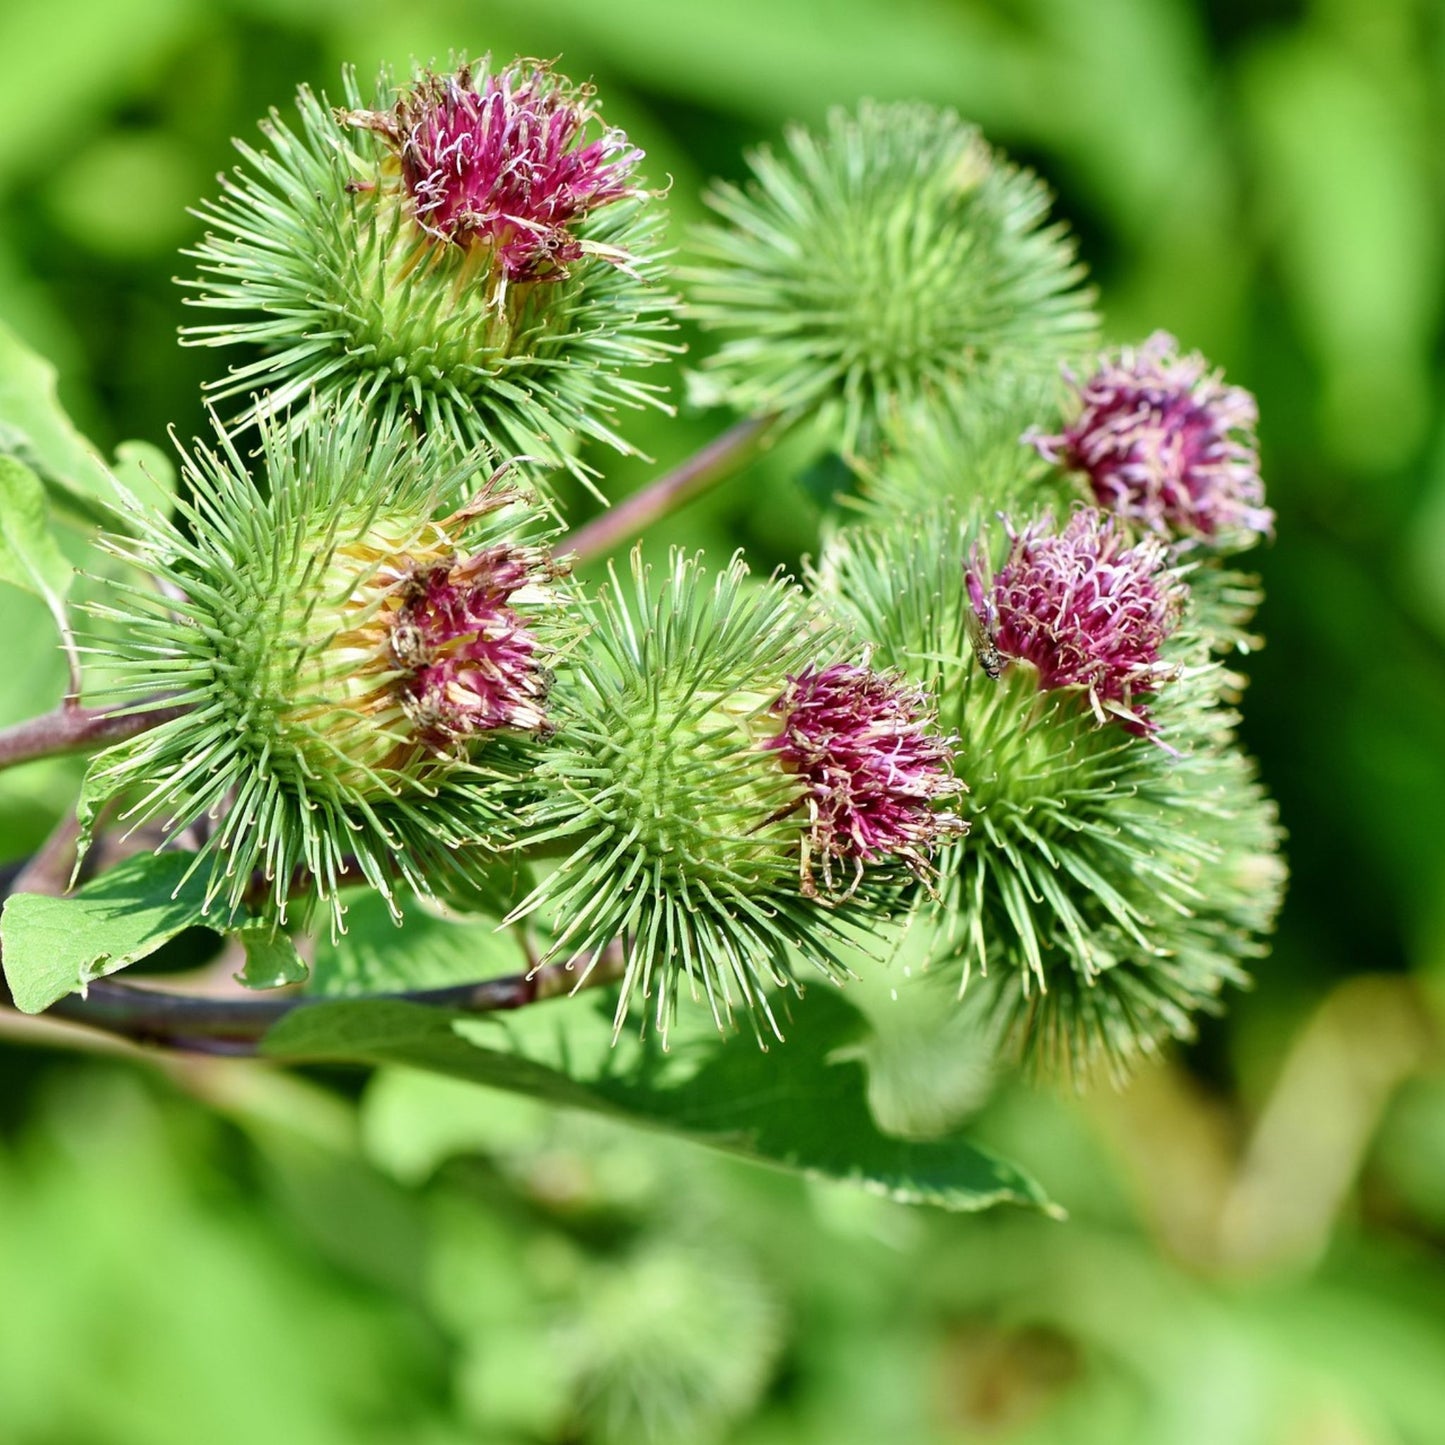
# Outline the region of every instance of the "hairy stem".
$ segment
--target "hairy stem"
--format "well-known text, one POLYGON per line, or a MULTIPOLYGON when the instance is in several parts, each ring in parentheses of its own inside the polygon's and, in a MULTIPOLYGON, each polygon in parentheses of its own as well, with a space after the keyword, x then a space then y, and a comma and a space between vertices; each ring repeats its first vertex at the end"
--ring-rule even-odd
POLYGON ((128 738, 181 714, 185 709, 179 706, 164 706, 165 696, 158 695, 145 703, 120 710, 79 707, 68 701, 50 712, 0 730, 0 769, 47 757, 96 749, 128 738))
POLYGON ((625 541, 640 534, 647 525, 686 504, 732 474, 749 459, 766 438, 777 419, 772 416, 757 416, 742 420, 672 470, 578 529, 563 545, 583 561, 607 554, 625 541))

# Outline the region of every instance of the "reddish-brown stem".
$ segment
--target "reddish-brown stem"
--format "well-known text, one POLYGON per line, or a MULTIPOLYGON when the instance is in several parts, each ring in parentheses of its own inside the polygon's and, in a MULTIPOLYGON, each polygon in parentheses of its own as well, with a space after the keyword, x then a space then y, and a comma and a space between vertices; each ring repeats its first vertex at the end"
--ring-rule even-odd
POLYGON ((129 738, 181 714, 186 708, 179 706, 165 706, 163 695, 147 700, 154 705, 122 710, 86 708, 66 703, 48 713, 27 720, 0 731, 0 769, 42 758, 95 749, 129 738))
MULTIPOLYGON (((235 998, 193 995, 109 980, 92 981, 85 996, 70 995, 51 1005, 43 1017, 62 1019, 142 1044, 195 1053, 251 1055, 268 1030, 293 1011, 326 1003, 328 999, 300 996, 235 998)), ((587 973, 580 964, 551 963, 524 973, 448 987, 363 996, 476 1014, 509 1011, 612 981, 619 975, 620 950, 611 950, 587 973)), ((0 1007, 14 1007, 7 988, 0 977, 0 1007)))
POLYGON ((757 416, 741 421, 675 468, 575 531, 562 545, 583 561, 605 555, 640 533, 654 521, 687 503, 736 471, 761 444, 777 419, 772 416, 757 416))

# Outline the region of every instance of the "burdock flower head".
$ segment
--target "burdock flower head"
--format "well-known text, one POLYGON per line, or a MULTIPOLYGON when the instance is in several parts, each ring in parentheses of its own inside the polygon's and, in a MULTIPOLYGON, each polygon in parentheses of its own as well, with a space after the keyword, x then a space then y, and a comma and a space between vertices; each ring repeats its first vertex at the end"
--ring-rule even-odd
POLYGON ((1166 1037, 1188 1037, 1196 1012, 1214 1007, 1222 986, 1242 980, 1241 961, 1256 956, 1280 900, 1279 825, 1232 733, 1232 713, 1218 706, 1218 664, 1204 661, 1184 622, 1171 634, 1181 589, 1161 538, 1130 546, 1123 521, 1082 509, 1059 531, 1047 517, 1010 536, 997 573, 985 563, 979 523, 970 515, 944 510, 898 519, 888 527, 841 528, 829 539, 815 575, 824 600, 857 632, 876 640, 878 659, 930 688, 968 766, 969 845, 941 851, 936 890, 944 902, 934 958, 961 966, 962 981, 1024 1052, 1082 1076, 1100 1065, 1119 1076, 1166 1037))
POLYGON ((537 770, 537 799, 522 820, 525 840, 563 855, 513 917, 530 916, 552 937, 548 955, 590 960, 611 944, 622 948, 624 970, 616 1024, 637 1007, 665 1037, 681 995, 703 996, 720 1028, 742 1013, 758 1035, 780 1034, 769 993, 793 985, 800 964, 843 978, 834 948, 873 910, 886 910, 900 894, 899 871, 924 869, 929 849, 959 826, 932 806, 958 790, 948 771, 949 743, 928 734, 933 712, 918 693, 896 678, 834 663, 845 639, 789 582, 752 579, 739 559, 710 578, 693 558, 677 555, 659 578, 634 554, 630 587, 615 576, 588 607, 589 630, 571 653, 555 698, 556 731, 537 770))
POLYGON ((619 131, 602 126, 592 94, 535 62, 519 61, 493 73, 485 62, 440 74, 420 70, 400 85, 384 74, 365 100, 353 74, 344 74, 344 107, 334 108, 304 88, 298 96, 299 126, 293 130, 275 113, 261 125, 268 147, 238 146, 246 163, 198 213, 212 228, 193 254, 201 265, 193 304, 223 314, 219 323, 186 329, 191 345, 259 345, 262 353, 219 383, 215 395, 255 398, 244 420, 343 408, 367 412, 383 424, 397 416, 463 450, 485 447, 496 460, 525 455, 591 477, 577 444, 589 439, 630 451, 616 429, 617 408, 659 403, 660 391, 626 373, 667 357, 672 299, 663 288, 657 197, 636 178, 642 155, 619 131))
MULTIPOLYGON (((541 647, 525 608, 544 600, 554 568, 539 549, 499 541, 467 557, 448 547, 435 561, 408 557, 385 616, 389 656, 395 663, 402 700, 421 738, 441 748, 480 734, 502 729, 538 733, 547 727, 543 707, 550 675, 541 665, 541 647)), ((438 534, 449 541, 460 529, 458 513, 437 524, 438 534)), ((489 508, 506 506, 513 499, 501 490, 484 498, 489 508)))
POLYGON ((1087 475, 1097 504, 1170 540, 1207 543, 1220 548, 1242 549, 1273 529, 1273 513, 1265 507, 1256 439, 1257 408, 1253 396, 1243 388, 1227 385, 1198 352, 1180 357, 1176 339, 1161 330, 1140 347, 1101 358, 1099 368, 1077 387, 1080 408, 1077 417, 1059 435, 1032 434, 1027 438, 1047 460, 1087 475))
POLYGON ((520 61, 494 74, 475 75, 467 64, 448 76, 424 74, 390 112, 356 112, 349 119, 379 132, 398 152, 405 187, 420 225, 440 240, 488 252, 491 265, 510 281, 556 279, 589 250, 615 265, 627 261, 623 252, 602 250, 578 234, 578 223, 596 208, 625 197, 643 195, 632 175, 643 154, 614 128, 588 140, 588 127, 597 118, 590 87, 572 85, 540 65, 520 61))
POLYGON ((1092 508, 1079 508, 1059 532, 1049 514, 1018 532, 1006 522, 1011 547, 1002 566, 991 576, 983 549, 975 546, 966 572, 967 590, 991 652, 1004 663, 1013 658, 1034 666, 1042 689, 1084 689, 1099 723, 1115 718, 1137 731, 1153 730, 1141 699, 1158 691, 1175 671, 1161 659, 1164 643, 1182 615, 1183 587, 1167 570, 1167 547, 1153 536, 1131 546, 1116 520, 1092 508))
POLYGON ((359 874, 391 899, 396 878, 425 894, 457 866, 456 849, 501 841, 516 801, 507 792, 525 772, 525 739, 543 734, 559 607, 558 568, 535 541, 536 509, 498 477, 481 482, 463 508, 437 507, 437 497, 458 486, 401 428, 375 438, 365 426, 341 419, 289 441, 264 431, 264 486, 256 485, 230 439, 185 459, 193 501, 181 504, 184 532, 158 517, 137 514, 138 541, 112 545, 162 583, 160 593, 134 588, 112 612, 126 623, 120 691, 173 693, 179 715, 97 758, 88 786, 94 799, 121 794, 128 820, 161 819, 174 836, 204 822, 201 860, 210 860, 209 901, 220 897, 231 914, 269 902, 283 920, 300 878, 300 912, 333 896, 344 876, 359 874))
POLYGON ((931 855, 941 843, 967 830, 957 815, 937 809, 937 804, 964 791, 953 770, 953 739, 938 734, 926 691, 895 672, 881 672, 864 665, 837 663, 820 669, 811 666, 790 678, 768 711, 781 720, 780 730, 762 746, 776 751, 784 767, 804 781, 808 827, 801 846, 803 891, 818 893, 813 861, 818 861, 826 894, 834 892, 833 871, 840 863, 851 877, 850 893, 861 883, 867 865, 899 861, 920 878, 928 875, 931 855))

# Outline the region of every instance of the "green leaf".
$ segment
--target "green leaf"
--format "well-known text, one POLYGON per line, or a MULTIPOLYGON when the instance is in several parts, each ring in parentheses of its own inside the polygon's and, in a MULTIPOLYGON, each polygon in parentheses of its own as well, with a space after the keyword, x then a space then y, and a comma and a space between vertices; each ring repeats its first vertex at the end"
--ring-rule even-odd
POLYGON ((117 445, 113 470, 115 479, 127 491, 144 503, 163 513, 170 512, 176 489, 177 473, 175 464, 167 453, 151 443, 141 440, 126 440, 117 445))
MULTIPOLYGON (((394 920, 383 897, 370 888, 346 894, 346 932, 333 937, 323 934, 317 941, 308 992, 335 998, 362 994, 448 986, 515 971, 527 962, 511 930, 499 931, 496 922, 444 919, 416 904, 410 904, 400 925, 394 920)), ((504 904, 510 892, 499 894, 504 904)))
POLYGON ((43 598, 53 613, 57 612, 74 576, 73 571, 50 531, 43 487, 32 470, 12 457, 0 456, 0 581, 8 582, 43 598))
POLYGON ((190 852, 135 855, 71 895, 59 898, 33 894, 11 895, 0 914, 0 943, 6 980, 17 1007, 24 1013, 39 1013, 70 992, 83 991, 90 981, 114 973, 153 952, 190 925, 203 922, 204 872, 185 877, 195 857, 190 852))
POLYGON ((245 965, 236 978, 244 987, 255 989, 271 989, 302 982, 308 977, 308 969, 289 936, 268 923, 240 929, 237 934, 245 950, 245 965))
POLYGON ((795 1011, 786 1045, 767 1054, 738 1037, 678 1039, 667 1055, 655 1043, 626 1036, 613 1047, 610 1004, 531 1010, 509 1016, 471 1017, 395 1001, 348 1001, 309 1005, 287 1016, 262 1040, 261 1051, 276 1060, 408 1065, 674 1133, 720 1150, 816 1177, 850 1181, 898 1200, 971 1211, 1006 1202, 1053 1210, 1039 1186, 1022 1171, 978 1148, 960 1133, 919 1143, 881 1134, 868 1111, 864 1066, 846 1053, 864 1029, 858 1013, 836 994, 816 988, 795 1011))
POLYGON ((120 517, 114 507, 113 477, 92 445, 77 431, 57 399, 55 368, 25 345, 9 328, 0 323, 0 455, 18 461, 35 473, 49 495, 52 504, 86 525, 116 526, 120 517))

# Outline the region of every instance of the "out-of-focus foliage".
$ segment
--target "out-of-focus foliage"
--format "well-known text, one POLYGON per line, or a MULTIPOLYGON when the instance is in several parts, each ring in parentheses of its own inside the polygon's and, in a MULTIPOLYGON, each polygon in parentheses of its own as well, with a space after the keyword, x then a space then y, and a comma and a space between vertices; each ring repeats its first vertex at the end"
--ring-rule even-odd
MULTIPOLYGON (((651 0, 333 5, 319 0, 15 0, 0 9, 8 114, 0 139, 0 318, 59 366, 63 403, 101 447, 205 430, 198 391, 216 358, 174 345, 185 311, 170 279, 201 227, 185 215, 269 105, 288 107, 295 85, 459 51, 561 56, 566 73, 596 80, 610 118, 647 150, 650 179, 671 178, 672 242, 682 246, 709 176, 742 177, 742 148, 864 97, 949 104, 1054 184, 1100 288, 1112 340, 1167 328, 1259 395, 1264 468, 1280 539, 1260 561, 1268 594, 1244 727, 1288 828, 1294 881, 1274 953, 1197 1048, 1115 1095, 1074 1102, 1008 1085, 983 1110, 981 1135, 1028 1166, 1072 1216, 950 1217, 796 1181, 490 1092, 402 1073, 298 1081, 249 1067, 81 1063, 7 1022, 0 1062, 0 1439, 20 1445, 163 1445, 170 1440, 453 1441, 1027 1442, 1031 1445, 1436 1445, 1444 1418, 1445 1095, 1436 1031, 1445 966, 1445 352, 1441 339, 1445 32, 1434 0, 909 0, 748 0, 686 8, 651 0)), ((794 478, 813 459, 799 437, 653 536, 783 562, 815 548, 820 501, 794 478)), ((944 1126, 987 1090, 951 1057, 937 1066, 883 987, 875 990, 874 1105, 944 1126)), ((41 599, 0 587, 0 724, 65 686, 41 599)), ((0 796, 0 861, 34 848, 79 780, 64 760, 7 772, 0 796)), ((630 437, 666 465, 716 433, 723 416, 639 417, 630 437)), ((597 455, 614 496, 649 475, 645 463, 597 455)))

